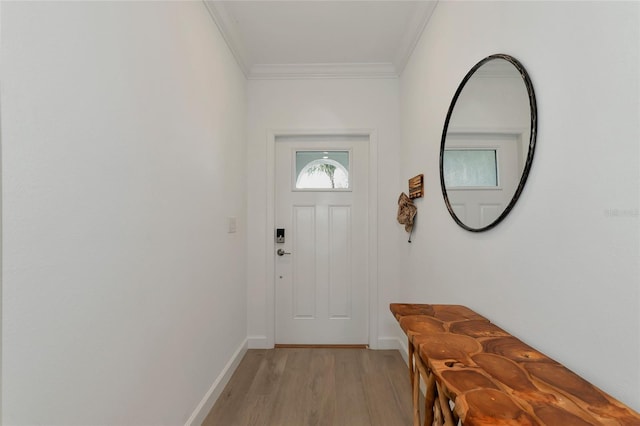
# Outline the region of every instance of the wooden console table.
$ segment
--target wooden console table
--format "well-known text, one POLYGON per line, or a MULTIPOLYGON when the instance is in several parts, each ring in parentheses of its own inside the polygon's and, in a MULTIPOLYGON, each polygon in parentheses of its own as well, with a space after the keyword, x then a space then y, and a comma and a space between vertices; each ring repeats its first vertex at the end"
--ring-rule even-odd
POLYGON ((413 393, 414 425, 420 426, 419 394, 421 377, 426 386, 424 417, 424 425, 454 426, 460 423, 466 426, 485 425, 550 425, 554 426, 603 425, 640 425, 640 414, 618 401, 557 362, 524 343, 468 308, 460 305, 391 304, 390 309, 408 338, 409 370, 413 393))

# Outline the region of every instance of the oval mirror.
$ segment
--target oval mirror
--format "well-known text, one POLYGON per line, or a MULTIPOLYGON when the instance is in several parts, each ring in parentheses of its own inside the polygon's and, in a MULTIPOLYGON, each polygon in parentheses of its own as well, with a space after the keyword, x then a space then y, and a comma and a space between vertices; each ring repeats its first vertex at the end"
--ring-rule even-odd
POLYGON ((508 55, 496 54, 484 58, 469 71, 457 89, 447 113, 442 136, 440 154, 440 175, 442 191, 447 208, 455 221, 464 229, 474 232, 485 231, 494 227, 506 217, 515 204, 525 184, 532 163, 536 139, 537 120, 535 95, 531 81, 524 67, 514 58, 508 55))

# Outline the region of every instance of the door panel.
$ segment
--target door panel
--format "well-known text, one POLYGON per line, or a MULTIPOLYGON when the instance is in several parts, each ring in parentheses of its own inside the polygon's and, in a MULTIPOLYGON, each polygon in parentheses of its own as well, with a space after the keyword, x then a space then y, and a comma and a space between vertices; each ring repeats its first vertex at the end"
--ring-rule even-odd
POLYGON ((351 270, 351 246, 350 242, 351 228, 351 210, 350 206, 329 206, 329 317, 333 319, 349 319, 351 316, 351 308, 350 297, 352 281, 350 272, 351 270))
POLYGON ((294 280, 297 284, 293 289, 294 313, 295 318, 315 318, 315 291, 316 287, 315 266, 315 231, 316 223, 314 206, 293 206, 293 237, 295 238, 293 246, 293 251, 295 254, 295 258, 293 274, 294 280))
POLYGON ((485 227, 492 223, 500 214, 504 209, 507 203, 501 203, 494 204, 488 203, 479 203, 480 219, 480 223, 479 227, 485 227))

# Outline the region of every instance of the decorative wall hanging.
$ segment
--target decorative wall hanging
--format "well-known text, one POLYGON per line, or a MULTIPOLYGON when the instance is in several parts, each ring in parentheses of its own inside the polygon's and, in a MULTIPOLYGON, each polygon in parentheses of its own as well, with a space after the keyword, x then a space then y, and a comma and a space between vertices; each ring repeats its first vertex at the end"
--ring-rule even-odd
POLYGON ((420 174, 410 179, 409 180, 409 198, 411 199, 420 198, 424 196, 424 174, 420 174))
POLYGON ((410 233, 408 242, 411 243, 411 236, 415 219, 417 212, 417 208, 414 204, 412 200, 403 192, 399 196, 398 202, 398 206, 397 219, 399 223, 405 225, 405 231, 410 233))

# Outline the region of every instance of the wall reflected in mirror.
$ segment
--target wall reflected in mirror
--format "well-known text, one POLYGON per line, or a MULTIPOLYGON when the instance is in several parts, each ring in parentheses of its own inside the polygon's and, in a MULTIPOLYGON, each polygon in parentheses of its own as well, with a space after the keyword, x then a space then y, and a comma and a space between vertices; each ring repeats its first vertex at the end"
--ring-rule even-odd
POLYGON ((476 232, 488 230, 504 219, 515 203, 525 183, 533 156, 536 130, 536 104, 532 85, 527 73, 518 61, 507 55, 492 55, 482 60, 466 75, 455 94, 448 112, 443 133, 440 156, 441 185, 447 208, 456 222, 465 229, 476 232))

